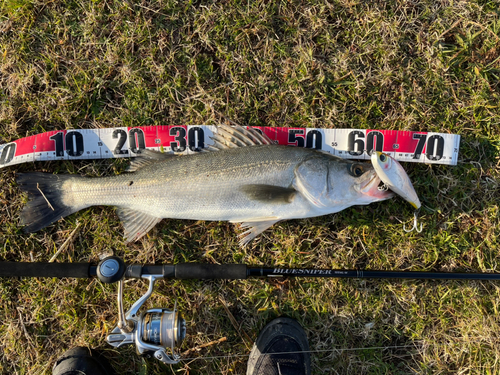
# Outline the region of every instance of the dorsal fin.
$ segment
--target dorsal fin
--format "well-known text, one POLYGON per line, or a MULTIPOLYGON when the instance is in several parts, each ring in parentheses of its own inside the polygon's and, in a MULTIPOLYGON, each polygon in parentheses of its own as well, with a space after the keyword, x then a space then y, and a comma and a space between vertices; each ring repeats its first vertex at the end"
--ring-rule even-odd
POLYGON ((242 137, 237 137, 234 133, 233 129, 232 128, 226 129, 229 127, 222 127, 222 126, 217 128, 217 134, 223 137, 227 140, 228 140, 237 147, 242 147, 254 145, 255 144, 248 139, 249 140, 247 140, 242 137))
POLYGON ((259 144, 270 144, 274 143, 269 139, 269 137, 262 132, 262 133, 250 127, 249 126, 246 130, 260 142, 262 142, 259 144))
POLYGON ((143 149, 139 155, 131 160, 130 165, 126 170, 126 172, 133 172, 148 165, 150 165, 159 161, 165 160, 175 156, 175 153, 164 153, 147 149, 143 149))
POLYGON ((242 147, 260 145, 266 145, 273 144, 272 140, 265 134, 261 134, 257 131, 249 127, 246 129, 240 126, 232 127, 225 125, 221 125, 217 127, 217 133, 211 137, 215 143, 206 148, 210 150, 220 150, 224 149, 242 147))

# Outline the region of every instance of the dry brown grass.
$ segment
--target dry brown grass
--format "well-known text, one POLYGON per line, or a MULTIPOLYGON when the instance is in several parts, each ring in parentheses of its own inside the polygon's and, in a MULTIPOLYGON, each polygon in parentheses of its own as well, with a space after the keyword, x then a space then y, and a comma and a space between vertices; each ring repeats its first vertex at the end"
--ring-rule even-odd
MULTIPOLYGON (((398 129, 449 132, 463 136, 458 167, 411 165, 407 169, 424 204, 422 234, 404 234, 400 222, 413 214, 402 199, 344 211, 334 216, 279 223, 246 249, 238 248, 235 230, 230 224, 165 220, 140 242, 126 247, 121 240, 122 228, 111 207, 90 208, 35 234, 23 235, 17 216, 25 200, 14 181, 15 172, 37 170, 103 175, 123 171, 124 161, 79 163, 58 162, 10 167, 0 173, 0 258, 12 261, 48 261, 80 222, 81 230, 57 261, 97 261, 101 253, 111 250, 131 263, 162 263, 188 261, 318 267, 498 272, 500 137, 499 127, 500 23, 498 1, 415 1, 255 2, 99 1, 54 1, 6 0, 0 4, 0 137, 4 142, 53 129, 174 124, 219 124, 227 119, 247 125, 398 129)), ((313 351, 314 374, 497 374, 500 355, 498 343, 500 291, 496 283, 351 280, 253 280, 233 282, 167 281, 158 283, 151 305, 173 307, 175 298, 188 320, 188 335, 183 350, 227 336, 227 341, 201 350, 194 357, 218 357, 185 361, 170 369, 154 361, 142 362, 130 347, 115 351, 104 340, 116 322, 115 287, 88 280, 1 279, 0 372, 7 374, 48 374, 55 359, 69 347, 81 345, 101 348, 123 374, 148 373, 243 374, 250 342, 267 322, 280 314, 295 317, 305 326, 313 351), (238 331, 231 323, 222 301, 239 324, 238 331)), ((126 303, 129 307, 145 290, 144 283, 133 281, 126 285, 126 303)))

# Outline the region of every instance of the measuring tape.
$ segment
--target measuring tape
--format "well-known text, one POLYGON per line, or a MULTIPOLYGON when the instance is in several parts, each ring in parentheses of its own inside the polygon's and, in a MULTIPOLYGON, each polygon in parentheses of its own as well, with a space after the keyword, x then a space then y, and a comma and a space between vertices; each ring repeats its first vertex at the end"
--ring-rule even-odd
MULTIPOLYGON (((101 129, 82 129, 51 131, 20 139, 0 146, 0 168, 21 163, 39 161, 97 159, 137 156, 142 149, 181 153, 194 153, 213 143, 210 137, 216 132, 216 126, 198 125, 171 125, 161 126, 123 127, 101 129)), ((436 164, 457 165, 460 137, 454 134, 385 130, 292 128, 252 127, 257 130, 264 133, 277 144, 318 149, 346 159, 370 159, 370 155, 373 150, 387 153, 399 161, 436 164)))

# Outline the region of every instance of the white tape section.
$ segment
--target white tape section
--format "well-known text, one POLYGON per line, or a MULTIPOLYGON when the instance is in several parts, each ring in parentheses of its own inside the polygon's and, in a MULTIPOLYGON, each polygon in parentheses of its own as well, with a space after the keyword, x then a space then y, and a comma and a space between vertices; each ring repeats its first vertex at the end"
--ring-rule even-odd
MULTIPOLYGON (((0 145, 0 168, 21 163, 37 161, 98 159, 136 156, 141 149, 163 150, 167 152, 190 153, 198 152, 207 145, 212 143, 211 137, 216 130, 216 126, 198 125, 163 125, 161 126, 124 127, 101 129, 80 129, 53 131, 39 134, 0 145)), ((263 132, 278 144, 319 149, 340 157, 350 159, 369 159, 372 150, 386 152, 399 161, 453 165, 457 164, 460 140, 460 135, 440 133, 361 129, 330 129, 253 127, 258 131, 263 132)))

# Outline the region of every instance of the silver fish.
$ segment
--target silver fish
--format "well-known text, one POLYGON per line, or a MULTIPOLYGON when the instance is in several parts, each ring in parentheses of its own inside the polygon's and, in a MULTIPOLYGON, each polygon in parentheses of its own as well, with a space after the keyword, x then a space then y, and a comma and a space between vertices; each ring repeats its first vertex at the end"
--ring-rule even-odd
POLYGON ((220 126, 213 138, 214 144, 206 148, 210 151, 186 156, 178 156, 145 150, 131 162, 130 172, 111 177, 91 178, 81 176, 34 173, 18 174, 17 182, 33 198, 20 214, 26 232, 37 231, 67 215, 91 206, 102 205, 116 206, 118 215, 123 223, 125 239, 129 242, 139 239, 164 218, 238 222, 245 231, 241 234, 240 245, 244 246, 255 237, 278 221, 289 219, 312 217, 335 213, 354 205, 363 205, 391 198, 394 193, 378 190, 380 180, 370 163, 361 163, 345 160, 320 151, 310 149, 276 145, 267 137, 250 128, 220 126))
POLYGON ((404 169, 398 161, 387 154, 378 151, 372 153, 371 158, 372 164, 378 176, 387 187, 407 201, 417 210, 421 208, 421 203, 408 175, 404 169))

